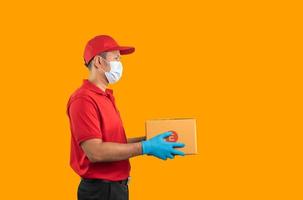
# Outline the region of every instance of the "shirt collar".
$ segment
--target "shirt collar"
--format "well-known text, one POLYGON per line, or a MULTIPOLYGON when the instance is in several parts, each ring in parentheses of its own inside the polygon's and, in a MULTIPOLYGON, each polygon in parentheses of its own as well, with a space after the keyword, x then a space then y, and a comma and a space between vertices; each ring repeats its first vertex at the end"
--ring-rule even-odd
POLYGON ((99 94, 104 95, 111 95, 113 94, 113 90, 108 88, 107 87, 105 91, 104 91, 91 82, 87 79, 83 79, 83 87, 92 91, 99 94))

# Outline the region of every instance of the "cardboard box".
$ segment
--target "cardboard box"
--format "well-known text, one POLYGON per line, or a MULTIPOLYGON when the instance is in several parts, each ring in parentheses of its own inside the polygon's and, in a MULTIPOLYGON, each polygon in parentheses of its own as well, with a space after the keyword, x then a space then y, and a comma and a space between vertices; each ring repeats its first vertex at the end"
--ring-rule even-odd
POLYGON ((178 119, 163 119, 147 120, 145 124, 146 134, 147 139, 149 139, 161 133, 169 131, 174 131, 175 133, 168 138, 166 138, 167 141, 176 142, 180 142, 185 143, 185 147, 179 149, 188 155, 193 154, 197 154, 197 148, 196 127, 196 120, 191 118, 180 118, 178 119))

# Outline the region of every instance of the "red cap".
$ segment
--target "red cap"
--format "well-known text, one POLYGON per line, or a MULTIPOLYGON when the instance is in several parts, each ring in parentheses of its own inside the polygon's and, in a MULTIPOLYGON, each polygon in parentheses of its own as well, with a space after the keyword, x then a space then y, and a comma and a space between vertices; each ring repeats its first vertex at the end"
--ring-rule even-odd
POLYGON ((95 56, 101 53, 109 51, 119 50, 121 55, 129 54, 134 52, 136 48, 127 46, 122 46, 118 45, 116 41, 111 37, 107 35, 99 35, 88 41, 88 42, 86 45, 84 52, 84 59, 86 64, 88 64, 90 60, 94 58, 94 56, 95 56))

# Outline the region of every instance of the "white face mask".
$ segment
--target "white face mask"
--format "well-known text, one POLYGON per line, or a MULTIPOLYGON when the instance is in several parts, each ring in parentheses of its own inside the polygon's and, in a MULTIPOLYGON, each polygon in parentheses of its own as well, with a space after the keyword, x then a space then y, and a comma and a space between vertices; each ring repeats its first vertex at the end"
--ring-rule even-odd
POLYGON ((110 67, 110 71, 109 72, 105 72, 105 75, 109 83, 115 83, 122 77, 123 67, 121 62, 119 61, 110 61, 109 63, 110 67))

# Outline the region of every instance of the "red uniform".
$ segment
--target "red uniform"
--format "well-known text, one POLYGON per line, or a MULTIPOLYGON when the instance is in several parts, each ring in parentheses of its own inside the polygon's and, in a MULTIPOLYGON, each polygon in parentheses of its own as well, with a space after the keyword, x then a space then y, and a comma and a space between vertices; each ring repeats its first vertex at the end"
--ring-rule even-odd
POLYGON ((70 164, 74 171, 80 176, 84 178, 94 178, 114 181, 126 179, 129 175, 131 167, 128 159, 126 160, 110 162, 101 162, 91 163, 88 159, 81 147, 80 143, 86 140, 94 138, 99 138, 106 142, 127 143, 124 127, 118 110, 116 106, 113 94, 113 90, 107 88, 105 92, 89 81, 85 78, 81 87, 76 90, 71 96, 67 105, 67 113, 70 121, 71 137, 71 145, 70 164))

